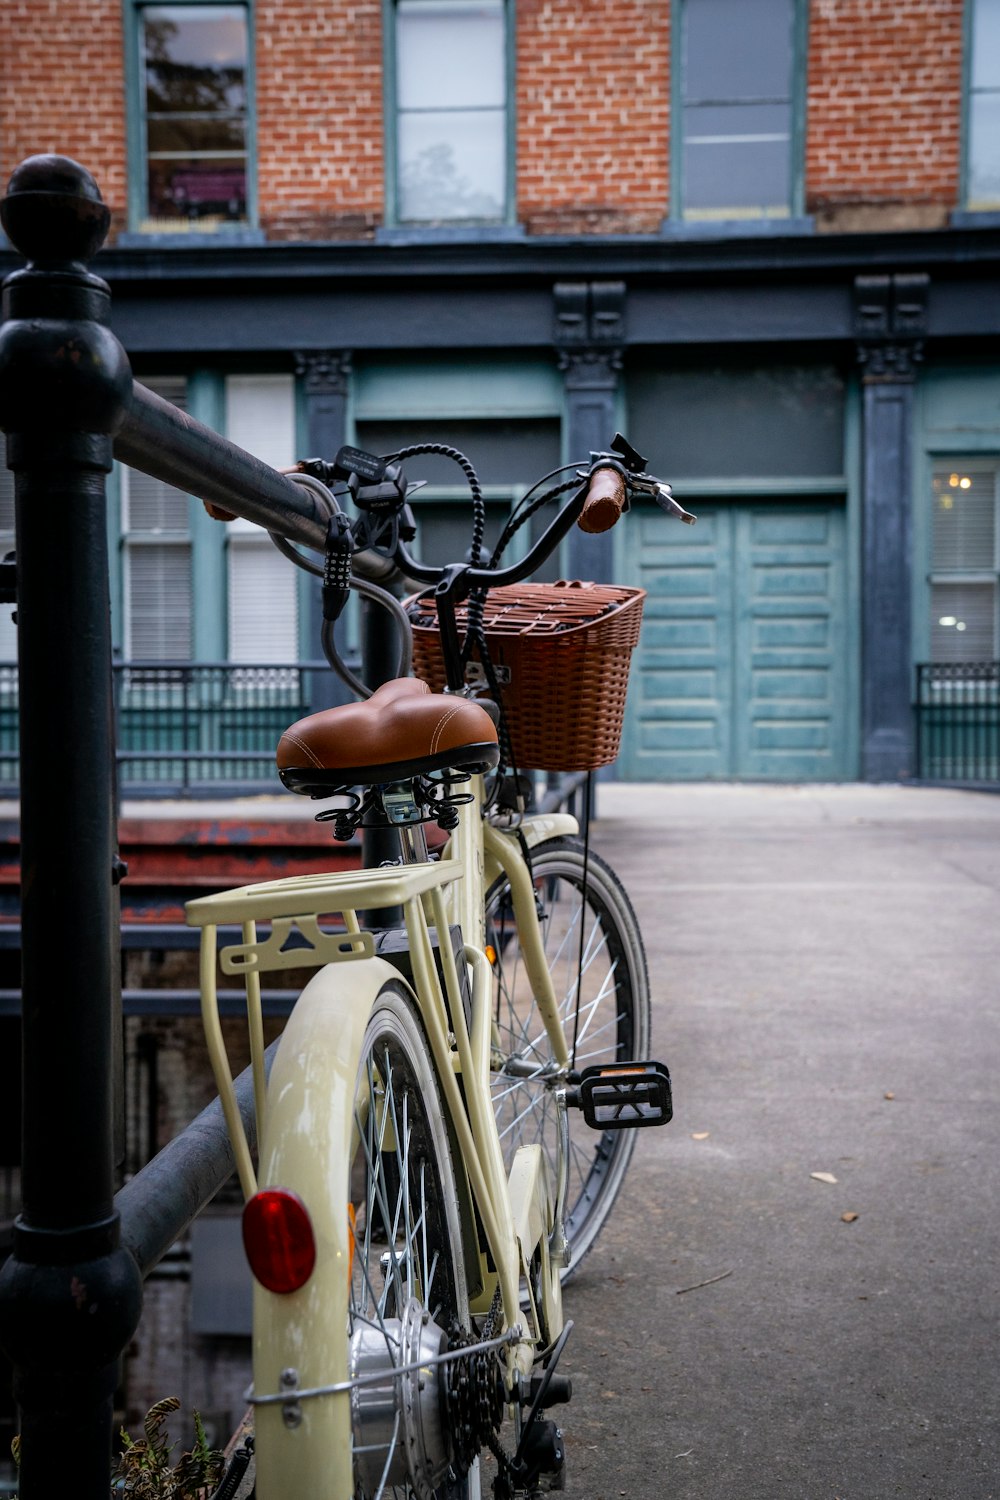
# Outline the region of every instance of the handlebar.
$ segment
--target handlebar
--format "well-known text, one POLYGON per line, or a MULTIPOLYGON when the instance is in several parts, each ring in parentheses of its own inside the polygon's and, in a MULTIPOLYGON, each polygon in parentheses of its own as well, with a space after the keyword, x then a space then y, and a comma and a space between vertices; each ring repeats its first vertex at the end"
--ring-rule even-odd
MULTIPOLYGON (((328 546, 330 513, 311 491, 238 447, 135 381, 124 421, 114 440, 115 457, 204 501, 219 518, 235 514, 263 527, 274 536, 324 554, 328 546)), ((580 487, 522 559, 506 568, 459 565, 448 568, 431 567, 414 559, 397 530, 392 548, 364 544, 350 556, 350 571, 368 581, 388 581, 398 569, 416 582, 446 586, 455 601, 472 591, 522 582, 543 564, 575 522, 591 535, 610 529, 627 507, 630 493, 648 495, 664 509, 688 522, 695 520, 671 498, 669 488, 642 471, 645 461, 618 435, 609 453, 591 454, 592 464, 580 487)), ((397 507, 405 505, 406 485, 402 473, 351 448, 341 454, 362 467, 357 476, 364 484, 373 479, 361 463, 366 457, 398 486, 397 507)), ((313 466, 311 460, 298 466, 307 472, 313 466)), ((331 470, 326 482, 331 482, 336 465, 324 465, 331 470)))
POLYGON ((494 588, 521 582, 531 576, 547 559, 581 516, 592 491, 593 484, 598 475, 613 471, 600 469, 590 476, 563 508, 522 559, 506 568, 490 569, 468 565, 437 567, 419 563, 408 551, 403 541, 399 541, 394 554, 399 567, 407 576, 424 583, 441 585, 446 583, 455 598, 459 599, 478 588, 494 588))

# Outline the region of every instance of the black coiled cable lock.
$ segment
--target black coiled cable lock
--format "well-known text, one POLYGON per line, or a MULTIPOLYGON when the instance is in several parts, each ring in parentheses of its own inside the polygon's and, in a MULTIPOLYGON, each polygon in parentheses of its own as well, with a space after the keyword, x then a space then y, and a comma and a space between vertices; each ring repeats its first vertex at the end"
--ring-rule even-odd
POLYGON ((349 519, 345 514, 340 512, 330 517, 327 534, 322 587, 322 608, 324 620, 331 623, 339 618, 348 600, 350 589, 351 565, 354 548, 354 542, 349 519))

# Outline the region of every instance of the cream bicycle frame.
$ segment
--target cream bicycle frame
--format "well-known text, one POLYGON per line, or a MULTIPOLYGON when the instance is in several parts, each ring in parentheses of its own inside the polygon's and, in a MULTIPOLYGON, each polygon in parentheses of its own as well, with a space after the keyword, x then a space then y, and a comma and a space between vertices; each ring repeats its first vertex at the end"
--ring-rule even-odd
MULTIPOLYGON (((188 924, 201 927, 202 1014, 208 1048, 245 1198, 257 1191, 258 1181, 238 1109, 218 1011, 216 967, 245 979, 260 1162, 259 1185, 289 1188, 303 1198, 312 1219, 317 1245, 317 1266, 304 1288, 281 1296, 254 1284, 254 1403, 256 1408, 258 1500, 283 1500, 289 1493, 313 1500, 350 1500, 354 1493, 347 1309, 353 1242, 347 1215, 357 1079, 366 1027, 384 984, 407 985, 397 970, 375 954, 372 936, 361 928, 357 912, 398 905, 404 912, 413 977, 410 993, 423 1025, 457 1154, 458 1194, 468 1193, 478 1212, 495 1272, 474 1243, 463 1248, 480 1262, 472 1313, 486 1314, 498 1289, 504 1330, 518 1330, 507 1351, 510 1377, 530 1372, 536 1339, 526 1323, 520 1295, 527 1280, 531 1324, 553 1340, 563 1327, 560 1282, 565 1237, 561 1221, 566 1165, 553 1185, 541 1145, 521 1146, 506 1173, 491 1100, 492 972, 485 951, 485 894, 500 872, 510 884, 522 957, 557 1067, 569 1068, 567 1044, 543 948, 531 877, 516 837, 482 820, 482 779, 476 777, 445 856, 439 861, 279 880, 197 899, 187 905, 188 924), (319 966, 293 1008, 267 1082, 265 1077, 260 977, 264 971, 319 966), (438 976, 429 928, 445 934, 453 923, 460 924, 471 994, 471 1024, 466 1023, 461 977, 449 942, 437 944, 444 986, 438 976), (217 928, 239 923, 243 941, 217 951, 217 928), (541 1266, 541 1306, 534 1307, 527 1269, 541 1266), (319 926, 320 917, 339 917, 343 931, 319 926), (270 920, 271 935, 258 941, 256 923, 270 920), (284 946, 293 929, 310 947, 284 946)), ((518 829, 530 847, 546 838, 578 831, 576 820, 564 814, 524 818, 518 829)))

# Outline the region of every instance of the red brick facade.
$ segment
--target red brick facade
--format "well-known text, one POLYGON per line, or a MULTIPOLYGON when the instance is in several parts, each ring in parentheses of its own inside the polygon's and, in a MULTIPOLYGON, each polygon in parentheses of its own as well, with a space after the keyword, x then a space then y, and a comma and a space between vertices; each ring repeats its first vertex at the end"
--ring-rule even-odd
POLYGON ((259 0, 255 10, 257 169, 260 223, 270 239, 326 239, 366 237, 381 220, 384 203, 381 0, 352 0, 352 4, 321 4, 314 0, 259 0))
POLYGON ((670 0, 607 0, 601 4, 580 4, 578 0, 519 0, 516 21, 517 200, 518 216, 531 232, 590 233, 655 232, 666 214, 668 188, 670 0))
MULTIPOLYGON (((656 231, 669 210, 670 0, 516 0, 517 216, 530 233, 623 233, 656 231)), ((821 228, 913 227, 941 223, 957 203, 963 0, 810 0, 805 175, 807 208, 821 228)), ((323 4, 313 0, 259 0, 255 10, 257 179, 260 225, 270 239, 368 238, 384 216, 381 0, 323 4)), ((87 0, 5 0, 0 9, 0 171, 4 178, 18 161, 32 152, 54 150, 78 157, 95 171, 118 224, 124 223, 126 202, 126 118, 121 7, 87 0)))
POLYGON ((37 153, 57 153, 79 159, 93 172, 118 225, 124 223, 127 198, 122 6, 86 0, 4 0, 0 7, 0 175, 4 187, 12 169, 23 159, 37 153))
POLYGON ((817 214, 821 227, 866 228, 891 227, 886 214, 894 210, 900 228, 942 223, 957 201, 962 57, 963 0, 813 0, 810 9, 806 167, 807 211, 817 214))

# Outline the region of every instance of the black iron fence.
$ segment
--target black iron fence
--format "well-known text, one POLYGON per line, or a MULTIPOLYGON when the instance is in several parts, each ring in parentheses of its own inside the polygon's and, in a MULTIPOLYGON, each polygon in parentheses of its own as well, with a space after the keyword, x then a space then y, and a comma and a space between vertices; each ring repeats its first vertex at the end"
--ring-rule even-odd
MULTIPOLYGON (((243 791, 277 786, 273 755, 280 735, 296 719, 331 702, 332 672, 325 662, 311 661, 285 665, 271 664, 164 662, 123 662, 114 664, 116 735, 120 788, 133 793, 148 791, 182 793, 243 791)), ((19 780, 18 743, 18 684, 16 664, 0 664, 0 786, 14 792, 19 780)))
POLYGON ((918 753, 916 774, 923 780, 973 783, 1000 782, 1000 662, 996 661, 949 663, 922 663, 917 665, 916 724, 918 753))

